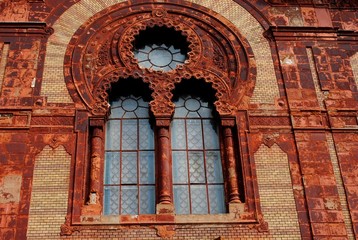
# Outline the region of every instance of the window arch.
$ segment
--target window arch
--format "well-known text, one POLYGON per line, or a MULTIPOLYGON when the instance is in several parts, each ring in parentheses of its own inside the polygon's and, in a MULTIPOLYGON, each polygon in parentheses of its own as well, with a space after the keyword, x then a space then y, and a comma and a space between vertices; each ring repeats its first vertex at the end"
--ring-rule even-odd
MULTIPOLYGON (((216 166, 220 158, 221 164, 215 170, 222 168, 222 180, 207 180, 195 184, 203 186, 207 189, 211 186, 219 186, 224 204, 220 209, 210 210, 210 194, 206 194, 208 214, 227 213, 219 217, 227 222, 256 220, 258 206, 255 201, 255 182, 251 180, 254 175, 250 167, 251 162, 247 154, 247 116, 245 112, 255 78, 255 64, 251 60, 251 50, 245 39, 226 24, 220 22, 203 12, 190 13, 173 4, 168 12, 165 3, 158 3, 155 8, 150 4, 142 4, 144 9, 129 15, 124 11, 117 9, 121 13, 110 23, 93 25, 94 29, 102 29, 90 36, 80 33, 78 38, 86 43, 83 47, 76 46, 72 48, 70 76, 74 83, 68 88, 83 100, 78 106, 88 107, 77 112, 78 118, 76 125, 79 135, 78 142, 90 150, 87 158, 83 147, 76 152, 76 171, 74 182, 76 193, 73 198, 73 206, 72 221, 78 223, 91 221, 91 216, 97 216, 95 222, 130 223, 184 222, 189 220, 178 209, 174 209, 175 198, 173 173, 177 173, 172 169, 173 153, 182 149, 172 149, 171 125, 176 119, 175 113, 180 110, 175 108, 176 99, 173 94, 186 100, 190 97, 201 105, 208 103, 208 107, 217 111, 214 115, 200 120, 200 122, 211 123, 217 144, 208 149, 204 140, 201 149, 184 150, 186 154, 200 150, 204 158, 204 173, 209 176, 210 167, 206 162, 210 153, 215 156, 216 166), (149 121, 153 134, 154 149, 155 169, 155 183, 149 183, 155 188, 154 209, 156 216, 144 216, 154 211, 140 211, 140 181, 124 184, 133 184, 137 190, 136 210, 130 211, 122 211, 118 193, 115 210, 107 210, 106 195, 112 185, 121 191, 121 179, 111 182, 110 177, 102 175, 112 168, 105 155, 120 155, 128 151, 138 151, 142 149, 123 150, 120 145, 115 149, 108 149, 110 127, 114 121, 127 121, 124 115, 114 118, 117 110, 113 107, 127 101, 138 101, 140 96, 149 104, 149 121), (185 88, 190 89, 198 82, 204 82, 211 88, 195 88, 204 95, 199 96, 188 92, 181 95, 176 92, 189 79, 190 84, 185 88), (162 62, 157 62, 158 56, 173 60, 177 51, 172 50, 171 46, 183 55, 178 64, 167 69, 162 62), (140 92, 141 87, 135 86, 128 88, 123 79, 131 80, 142 79, 138 82, 148 84, 150 91, 140 92), (145 59, 160 68, 155 68, 141 64, 143 55, 138 53, 147 46, 152 47, 153 55, 146 55, 145 59), (160 42, 155 38, 148 40, 147 35, 157 30, 162 33, 160 39, 166 41, 160 42), (131 218, 127 214, 139 216, 131 218)), ((190 211, 193 221, 206 222, 210 216, 202 216, 201 212, 190 211)), ((139 175, 140 156, 136 160, 138 179, 139 175)), ((117 161, 119 165, 121 160, 119 156, 117 161)), ((215 215, 210 221, 215 222, 215 215)), ((118 172, 122 170, 119 166, 118 172)))
POLYGON ((174 103, 176 106, 171 128, 171 132, 173 167, 173 189, 175 210, 176 214, 213 214, 226 212, 226 207, 224 193, 224 183, 221 158, 218 127, 212 113, 213 109, 212 104, 205 102, 202 98, 189 95, 181 95, 174 103))
POLYGON ((108 215, 122 215, 155 214, 155 168, 154 131, 150 121, 149 100, 149 95, 145 92, 146 85, 137 80, 129 79, 123 81, 112 89, 110 96, 110 114, 106 123, 106 130, 104 168, 104 179, 103 214, 108 215))

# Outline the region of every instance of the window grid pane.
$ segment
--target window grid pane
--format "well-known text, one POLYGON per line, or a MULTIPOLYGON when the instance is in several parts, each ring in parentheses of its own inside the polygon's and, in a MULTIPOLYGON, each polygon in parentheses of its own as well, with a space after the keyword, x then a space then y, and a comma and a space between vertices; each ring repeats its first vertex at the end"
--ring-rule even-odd
POLYGON ((128 214, 132 215, 143 214, 155 214, 155 168, 154 145, 154 134, 149 122, 149 107, 148 102, 144 102, 142 98, 131 96, 127 97, 121 97, 110 104, 116 108, 116 114, 110 116, 106 128, 106 137, 104 187, 104 214, 109 215, 128 214))
POLYGON ((218 214, 226 212, 222 167, 218 131, 212 113, 212 108, 210 108, 208 103, 203 102, 200 98, 192 98, 187 96, 178 99, 175 103, 176 107, 171 127, 172 141, 173 176, 174 202, 176 214, 218 214))

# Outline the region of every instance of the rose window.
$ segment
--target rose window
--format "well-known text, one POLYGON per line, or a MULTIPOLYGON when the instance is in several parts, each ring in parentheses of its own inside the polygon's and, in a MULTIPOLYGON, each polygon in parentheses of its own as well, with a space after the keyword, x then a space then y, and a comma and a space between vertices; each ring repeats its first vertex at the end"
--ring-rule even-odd
POLYGON ((184 64, 187 57, 188 48, 187 44, 186 39, 181 33, 169 28, 161 27, 153 27, 140 32, 135 41, 133 54, 135 58, 138 62, 139 67, 144 68, 151 69, 157 71, 163 71, 165 72, 173 70, 179 65, 184 64))

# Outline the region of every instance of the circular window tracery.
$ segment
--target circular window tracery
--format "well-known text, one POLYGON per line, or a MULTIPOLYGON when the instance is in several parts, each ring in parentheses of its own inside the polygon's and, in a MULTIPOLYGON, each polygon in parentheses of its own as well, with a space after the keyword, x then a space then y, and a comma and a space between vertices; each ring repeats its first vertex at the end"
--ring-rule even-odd
POLYGON ((144 68, 151 69, 157 71, 163 71, 165 72, 173 70, 179 65, 184 64, 187 58, 188 48, 188 44, 185 37, 179 32, 171 28, 163 27, 157 27, 148 28, 138 34, 135 39, 133 52, 135 58, 138 62, 139 67, 144 68))
POLYGON ((184 63, 186 59, 185 55, 181 53, 180 49, 177 49, 172 45, 168 47, 167 45, 163 44, 159 46, 155 44, 151 45, 147 45, 143 48, 134 51, 134 55, 137 60, 140 67, 145 68, 156 70, 160 70, 167 71, 173 70, 179 65, 184 63))

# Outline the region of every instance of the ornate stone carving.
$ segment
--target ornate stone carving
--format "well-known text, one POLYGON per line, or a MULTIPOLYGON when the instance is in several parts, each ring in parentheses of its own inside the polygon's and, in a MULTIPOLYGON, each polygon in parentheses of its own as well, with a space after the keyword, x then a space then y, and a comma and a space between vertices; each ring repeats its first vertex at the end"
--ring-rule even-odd
POLYGON ((63 236, 71 236, 75 231, 79 231, 79 229, 77 227, 73 226, 71 226, 70 219, 68 216, 65 219, 65 223, 61 225, 60 231, 60 235, 63 236))
POLYGON ((269 3, 273 5, 316 5, 314 6, 321 5, 328 5, 331 7, 349 8, 354 7, 358 7, 358 2, 354 0, 321 0, 320 2, 312 0, 311 1, 297 0, 288 1, 286 0, 265 0, 269 3))
POLYGON ((97 63, 97 66, 104 66, 108 64, 110 60, 109 51, 109 43, 108 41, 102 46, 101 46, 96 63, 97 63))
POLYGON ((215 47, 214 50, 214 56, 213 61, 216 66, 221 70, 225 70, 226 68, 225 59, 224 55, 221 50, 217 47, 215 47))
POLYGON ((279 138, 279 134, 267 134, 266 135, 265 134, 263 138, 263 142, 267 147, 271 148, 276 142, 277 144, 277 139, 279 138))
POLYGON ((0 21, 27 21, 29 16, 30 9, 26 0, 12 1, 14 0, 5 0, 0 2, 0 21))
POLYGON ((128 67, 138 67, 137 61, 134 57, 133 52, 133 43, 136 36, 140 34, 140 31, 144 30, 149 27, 157 26, 161 27, 164 26, 168 28, 173 28, 177 31, 181 32, 182 35, 186 36, 189 46, 190 51, 188 53, 189 58, 185 61, 186 65, 193 65, 189 63, 197 63, 202 51, 199 38, 198 36, 191 27, 184 23, 180 17, 174 17, 169 18, 164 10, 157 9, 153 11, 154 16, 159 14, 161 17, 145 19, 133 25, 125 31, 120 35, 115 35, 115 36, 120 36, 122 37, 118 40, 119 46, 118 45, 121 61, 128 67))
POLYGON ((173 237, 174 237, 175 233, 176 233, 175 228, 175 227, 170 225, 168 226, 155 226, 155 228, 157 232, 157 236, 162 238, 163 239, 169 239, 173 237))
MULTIPOLYGON (((67 66, 73 66, 65 69, 66 79, 70 93, 77 99, 78 95, 91 111, 93 115, 100 116, 107 115, 109 110, 108 97, 108 91, 113 83, 130 77, 140 79, 149 84, 152 94, 151 109, 155 116, 171 116, 174 110, 174 106, 171 100, 173 96, 172 92, 176 85, 183 79, 202 79, 206 82, 211 83, 216 92, 216 99, 215 106, 220 115, 230 115, 237 110, 239 105, 246 105, 241 101, 248 101, 253 89, 253 82, 246 79, 254 79, 255 66, 253 61, 248 61, 252 53, 246 41, 237 33, 232 32, 233 28, 229 28, 229 23, 225 26, 205 13, 189 14, 182 14, 180 10, 172 5, 169 12, 164 4, 156 4, 155 8, 149 5, 143 4, 141 9, 127 17, 128 12, 116 13, 113 17, 113 21, 94 25, 93 28, 98 28, 90 39, 83 31, 68 48, 65 59, 72 61, 67 66), (176 69, 166 72, 156 71, 139 67, 133 51, 135 38, 144 30, 155 26, 171 28, 185 36, 188 46, 188 58, 183 65, 179 65, 176 69)), ((90 24, 96 24, 96 19, 92 19, 90 24)))

